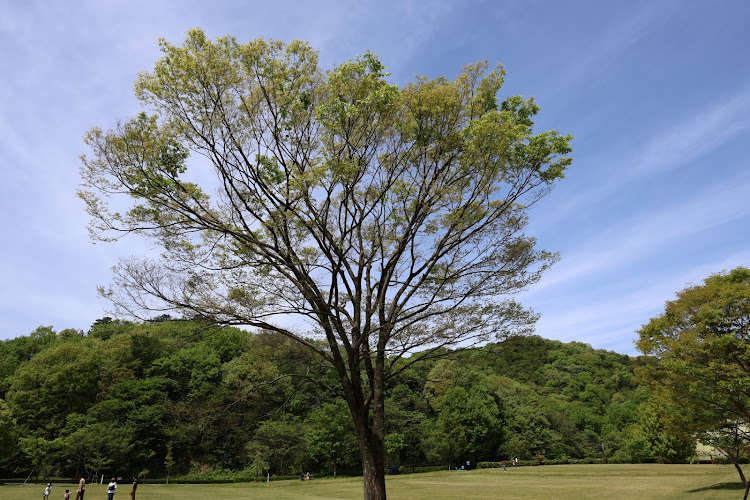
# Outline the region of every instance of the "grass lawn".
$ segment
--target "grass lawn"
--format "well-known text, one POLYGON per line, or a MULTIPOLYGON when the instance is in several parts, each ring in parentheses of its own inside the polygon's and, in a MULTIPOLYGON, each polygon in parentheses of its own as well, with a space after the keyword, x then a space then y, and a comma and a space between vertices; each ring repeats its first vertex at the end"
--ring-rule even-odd
MULTIPOLYGON (((735 467, 724 465, 673 465, 640 464, 636 465, 568 465, 510 468, 504 473, 501 468, 458 472, 450 471, 386 477, 389 500, 485 499, 597 499, 612 498, 619 500, 723 499, 740 500, 743 492, 735 467)), ((261 483, 211 485, 157 485, 143 484, 139 486, 137 500, 224 500, 251 499, 256 500, 355 499, 362 498, 362 478, 339 479, 316 479, 310 482, 288 481, 261 483)), ((0 500, 39 500, 44 488, 41 484, 24 486, 12 485, 0 486, 0 500)), ((106 486, 93 484, 86 487, 86 500, 106 500, 106 486)), ((66 488, 71 490, 71 500, 75 497, 75 484, 54 484, 50 500, 62 500, 66 488)), ((129 500, 130 485, 124 482, 115 494, 115 500, 129 500)))

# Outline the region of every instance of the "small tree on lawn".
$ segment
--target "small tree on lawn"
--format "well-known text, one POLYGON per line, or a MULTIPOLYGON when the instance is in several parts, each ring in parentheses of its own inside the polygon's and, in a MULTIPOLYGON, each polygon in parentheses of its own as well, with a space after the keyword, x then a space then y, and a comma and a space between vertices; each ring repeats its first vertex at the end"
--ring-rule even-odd
POLYGON ((639 330, 638 350, 655 358, 640 370, 640 376, 651 384, 655 400, 660 406, 665 418, 675 432, 691 434, 723 451, 735 466, 746 489, 746 499, 750 484, 745 477, 738 460, 747 456, 750 424, 750 269, 740 267, 729 272, 712 275, 700 285, 693 285, 679 292, 676 299, 668 302, 663 314, 653 319, 639 330))

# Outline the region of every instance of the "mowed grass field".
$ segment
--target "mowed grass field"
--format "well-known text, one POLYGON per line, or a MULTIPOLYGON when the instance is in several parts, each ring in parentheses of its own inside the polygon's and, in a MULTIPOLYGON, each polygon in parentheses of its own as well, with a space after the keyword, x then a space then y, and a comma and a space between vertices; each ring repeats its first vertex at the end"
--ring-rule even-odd
MULTIPOLYGON (((726 499, 737 500, 742 498, 743 491, 735 467, 723 465, 673 465, 640 464, 636 465, 568 465, 510 468, 505 472, 501 469, 490 469, 461 472, 450 471, 386 477, 389 500, 483 499, 603 499, 632 500, 704 499, 721 500, 726 499)), ((336 479, 315 479, 309 482, 287 481, 260 483, 210 485, 157 485, 143 484, 139 486, 137 500, 194 500, 281 499, 285 500, 328 499, 362 499, 362 478, 340 478, 336 479)), ((22 486, 16 485, 0 485, 0 500, 38 500, 42 496, 43 484, 22 486)), ((102 485, 88 485, 85 500, 106 500, 106 488, 102 485)), ((75 484, 55 484, 49 500, 62 500, 66 488, 74 492, 75 484)), ((124 482, 118 489, 114 500, 129 500, 130 485, 124 482)), ((746 466, 745 475, 750 474, 750 467, 746 466)))

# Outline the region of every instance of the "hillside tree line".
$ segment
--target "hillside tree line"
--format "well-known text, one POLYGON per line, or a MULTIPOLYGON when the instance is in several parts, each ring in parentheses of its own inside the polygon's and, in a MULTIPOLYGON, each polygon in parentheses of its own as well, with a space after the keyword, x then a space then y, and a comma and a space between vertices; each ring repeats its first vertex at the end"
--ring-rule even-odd
MULTIPOLYGON (((302 470, 320 474, 361 474, 361 462, 356 435, 344 401, 317 381, 335 380, 336 373, 281 334, 270 332, 252 334, 235 327, 218 328, 199 321, 161 319, 138 323, 102 318, 87 332, 40 327, 29 335, 0 342, 0 475, 7 477, 34 475, 61 477, 111 475, 151 477, 242 478, 299 474, 302 470)), ((512 459, 546 463, 563 463, 574 460, 631 462, 685 460, 693 454, 694 442, 664 433, 664 425, 649 400, 649 390, 635 381, 634 370, 643 360, 591 348, 583 343, 563 343, 534 336, 514 338, 411 365, 392 381, 385 404, 385 440, 387 463, 408 472, 413 467, 437 466, 444 467, 512 459)))

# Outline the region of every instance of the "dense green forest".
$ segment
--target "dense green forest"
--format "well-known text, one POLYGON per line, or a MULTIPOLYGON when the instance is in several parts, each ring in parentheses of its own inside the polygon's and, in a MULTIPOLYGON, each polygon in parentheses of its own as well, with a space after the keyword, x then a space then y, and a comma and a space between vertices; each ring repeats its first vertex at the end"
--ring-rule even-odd
MULTIPOLYGON (((280 335, 216 327, 165 317, 137 324, 103 317, 87 332, 40 327, 29 335, 0 342, 0 475, 7 477, 36 473, 62 477, 97 474, 154 477, 185 475, 192 477, 287 475, 305 470, 327 474, 361 473, 359 453, 346 405, 334 391, 336 374, 280 335)), ((581 343, 562 343, 531 335, 458 352, 447 352, 443 359, 420 362, 406 368, 387 391, 387 463, 405 468, 519 459, 557 463, 573 460, 631 462, 657 460, 680 461, 693 455, 693 443, 683 443, 665 434, 655 411, 650 406, 648 388, 638 384, 633 371, 645 360, 596 349, 581 343)))

